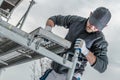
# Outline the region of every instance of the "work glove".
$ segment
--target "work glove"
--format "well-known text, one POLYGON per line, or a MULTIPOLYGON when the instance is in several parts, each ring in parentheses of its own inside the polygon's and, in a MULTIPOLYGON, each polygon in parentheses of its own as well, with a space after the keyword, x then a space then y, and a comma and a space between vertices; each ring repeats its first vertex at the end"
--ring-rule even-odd
POLYGON ((52 27, 51 26, 47 26, 46 25, 45 30, 51 32, 52 31, 52 27))
POLYGON ((86 44, 84 40, 80 38, 78 38, 75 43, 75 50, 79 50, 79 52, 86 56, 89 52, 90 51, 86 48, 86 44))
POLYGON ((79 73, 75 73, 72 79, 73 80, 80 80, 81 78, 81 74, 79 73))

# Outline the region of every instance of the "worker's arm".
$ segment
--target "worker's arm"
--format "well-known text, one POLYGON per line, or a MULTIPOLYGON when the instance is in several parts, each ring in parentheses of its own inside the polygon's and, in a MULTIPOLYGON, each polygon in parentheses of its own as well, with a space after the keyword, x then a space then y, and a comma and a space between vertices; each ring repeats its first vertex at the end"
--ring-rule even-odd
POLYGON ((96 62, 96 57, 93 53, 89 51, 87 55, 86 56, 87 59, 91 66, 92 65, 96 62))
POLYGON ((92 53, 96 56, 96 60, 94 64, 92 65, 91 66, 95 69, 101 73, 103 73, 107 68, 108 63, 107 50, 108 43, 103 39, 101 41, 100 39, 95 42, 94 43, 91 48, 91 51, 95 53, 92 53))
POLYGON ((108 59, 106 55, 103 55, 95 56, 94 53, 93 54, 90 50, 89 52, 86 56, 87 59, 91 66, 95 69, 101 73, 103 73, 107 68, 108 63, 108 59))
POLYGON ((53 16, 48 19, 46 25, 49 26, 54 27, 56 25, 60 26, 64 26, 65 28, 69 28, 70 25, 75 22, 81 20, 79 19, 84 19, 82 17, 76 16, 72 15, 74 16, 69 15, 65 16, 59 15, 55 15, 57 16, 53 16))
POLYGON ((106 41, 101 41, 101 40, 97 42, 94 43, 97 43, 93 45, 91 49, 94 51, 92 52, 86 48, 86 44, 84 40, 82 40, 83 44, 80 49, 81 49, 81 53, 86 56, 87 59, 91 66, 95 69, 101 73, 103 73, 107 68, 108 63, 108 59, 106 54, 107 52, 107 47, 108 45, 106 41))

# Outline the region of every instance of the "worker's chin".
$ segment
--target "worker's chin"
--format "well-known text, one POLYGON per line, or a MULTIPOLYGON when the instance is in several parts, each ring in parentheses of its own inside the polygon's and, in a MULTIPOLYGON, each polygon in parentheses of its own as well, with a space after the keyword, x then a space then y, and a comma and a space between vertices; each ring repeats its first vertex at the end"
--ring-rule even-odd
POLYGON ((87 29, 85 30, 89 33, 90 33, 94 32, 90 29, 87 29))

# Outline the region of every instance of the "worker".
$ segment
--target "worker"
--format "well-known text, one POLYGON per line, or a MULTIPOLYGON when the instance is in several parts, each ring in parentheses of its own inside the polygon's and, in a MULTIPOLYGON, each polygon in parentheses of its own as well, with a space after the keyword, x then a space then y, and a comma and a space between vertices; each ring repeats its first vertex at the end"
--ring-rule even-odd
MULTIPOLYGON (((96 70, 101 73, 105 72, 106 68, 107 70, 108 60, 107 52, 108 42, 106 40, 104 35, 102 31, 107 25, 111 18, 111 14, 109 10, 105 7, 98 7, 92 12, 90 12, 90 14, 88 18, 80 17, 82 16, 70 15, 65 15, 67 16, 60 15, 56 15, 51 17, 47 20, 45 30, 49 31, 53 30, 52 29, 55 25, 62 26, 68 29, 69 29, 67 34, 65 38, 67 40, 71 42, 72 42, 72 44, 70 48, 68 49, 63 53, 59 53, 60 56, 64 56, 62 55, 69 53, 73 53, 73 54, 73 56, 75 51, 74 47, 76 39, 81 38, 79 39, 83 40, 83 44, 84 44, 81 48, 81 54, 83 56, 77 59, 82 62, 82 65, 76 65, 75 73, 73 79, 74 80, 79 80, 81 75, 82 75, 84 70, 85 70, 86 63, 89 62, 90 65, 96 70)), ((67 68, 53 61, 51 65, 52 69, 52 70, 50 69, 46 71, 45 75, 44 75, 39 79, 42 80, 66 80, 66 77, 68 70, 67 68)), ((71 59, 72 55, 72 54, 71 54, 68 59, 71 59)))

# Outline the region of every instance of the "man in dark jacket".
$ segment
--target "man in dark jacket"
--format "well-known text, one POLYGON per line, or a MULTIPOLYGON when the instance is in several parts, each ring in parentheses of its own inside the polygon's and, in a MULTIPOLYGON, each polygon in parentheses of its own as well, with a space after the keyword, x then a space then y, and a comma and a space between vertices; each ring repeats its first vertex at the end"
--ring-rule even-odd
MULTIPOLYGON (((84 70, 85 65, 86 67, 86 62, 88 61, 92 67, 101 73, 102 73, 107 69, 108 61, 107 52, 107 48, 108 44, 102 32, 103 28, 106 27, 111 18, 111 14, 109 10, 107 8, 103 7, 98 7, 95 11, 91 12, 90 16, 88 18, 84 18, 79 16, 70 15, 66 16, 59 15, 50 17, 47 21, 45 30, 51 31, 52 27, 56 26, 54 25, 64 26, 64 27, 69 29, 68 33, 65 38, 66 39, 72 42, 72 47, 65 52, 73 52, 74 54, 74 45, 77 38, 82 38, 80 39, 84 40, 84 47, 83 45, 81 49, 82 55, 82 60, 79 61, 83 61, 83 65, 79 66, 77 69, 77 66, 75 72, 80 72, 81 75, 84 70)), ((62 66, 54 62, 53 61, 52 66, 53 69, 56 73, 61 74, 65 72, 67 71, 65 70, 60 70, 60 69, 62 66)))

